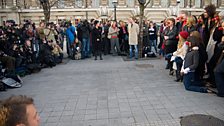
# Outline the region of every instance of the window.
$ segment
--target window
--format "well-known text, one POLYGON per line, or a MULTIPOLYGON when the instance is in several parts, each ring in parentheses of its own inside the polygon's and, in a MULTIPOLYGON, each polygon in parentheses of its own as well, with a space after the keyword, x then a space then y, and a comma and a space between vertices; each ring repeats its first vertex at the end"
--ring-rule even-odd
POLYGON ((83 6, 83 0, 76 0, 75 3, 75 7, 79 7, 79 8, 83 6))

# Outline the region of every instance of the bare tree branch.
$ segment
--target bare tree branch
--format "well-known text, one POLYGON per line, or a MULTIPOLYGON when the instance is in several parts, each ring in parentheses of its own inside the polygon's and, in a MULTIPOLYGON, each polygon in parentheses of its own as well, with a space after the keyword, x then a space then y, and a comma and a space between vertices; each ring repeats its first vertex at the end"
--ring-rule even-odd
POLYGON ((52 7, 60 1, 58 0, 54 1, 52 1, 49 3, 50 7, 52 7))
POLYGON ((150 4, 151 0, 147 0, 149 1, 144 5, 145 8, 150 4))

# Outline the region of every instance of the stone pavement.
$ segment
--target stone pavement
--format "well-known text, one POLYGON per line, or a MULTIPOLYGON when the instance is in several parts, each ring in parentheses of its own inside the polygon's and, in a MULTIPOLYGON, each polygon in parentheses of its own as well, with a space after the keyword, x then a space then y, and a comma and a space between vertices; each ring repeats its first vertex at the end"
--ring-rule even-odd
POLYGON ((51 69, 44 69, 39 73, 30 75, 23 78, 24 82, 23 87, 18 89, 13 89, 0 93, 0 100, 14 94, 24 94, 33 97, 41 117, 41 126, 180 126, 180 116, 192 114, 209 114, 224 120, 224 99, 218 97, 213 94, 205 94, 186 91, 181 83, 174 82, 174 77, 169 76, 167 71, 164 69, 165 65, 164 60, 157 59, 137 61, 125 61, 120 57, 105 56, 103 61, 95 61, 92 59, 76 61, 70 61, 66 64, 59 65, 51 69))

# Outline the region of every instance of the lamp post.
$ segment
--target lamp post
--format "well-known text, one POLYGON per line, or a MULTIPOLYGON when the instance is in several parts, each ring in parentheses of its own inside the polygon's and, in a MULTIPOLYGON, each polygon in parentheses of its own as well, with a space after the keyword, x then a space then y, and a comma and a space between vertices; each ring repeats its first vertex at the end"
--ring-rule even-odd
POLYGON ((116 14, 117 2, 118 4, 117 0, 113 0, 112 3, 114 6, 114 21, 117 21, 116 16, 116 14))
POLYGON ((88 6, 88 2, 89 1, 85 0, 85 4, 86 14, 86 19, 88 22, 88 11, 87 10, 88 6))

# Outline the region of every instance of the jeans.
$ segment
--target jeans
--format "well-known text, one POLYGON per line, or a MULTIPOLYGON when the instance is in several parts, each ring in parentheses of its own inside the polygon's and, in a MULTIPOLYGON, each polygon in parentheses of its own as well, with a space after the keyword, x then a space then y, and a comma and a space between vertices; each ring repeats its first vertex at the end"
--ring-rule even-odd
POLYGON ((130 54, 129 57, 132 58, 133 56, 133 51, 132 47, 134 46, 135 50, 135 57, 137 60, 138 56, 138 45, 130 45, 129 52, 130 50, 130 54))
POLYGON ((184 85, 186 90, 198 92, 205 93, 207 93, 207 88, 206 87, 202 87, 200 82, 196 82, 195 79, 195 73, 194 72, 190 72, 187 74, 185 74, 183 79, 184 85))
POLYGON ((75 48, 73 43, 67 42, 67 50, 68 48, 67 52, 68 50, 68 55, 71 59, 72 58, 74 54, 75 48))
POLYGON ((154 47, 154 48, 157 54, 157 49, 156 40, 149 40, 150 46, 150 52, 153 45, 154 47))
POLYGON ((120 49, 119 40, 118 38, 112 38, 110 39, 111 43, 111 52, 114 56, 115 54, 115 46, 117 51, 119 53, 120 53, 120 49))
POLYGON ((83 38, 82 41, 82 57, 88 57, 89 56, 90 48, 90 39, 88 38, 83 38))
POLYGON ((217 95, 223 97, 224 97, 224 74, 222 73, 215 72, 215 79, 217 87, 218 92, 217 95))

